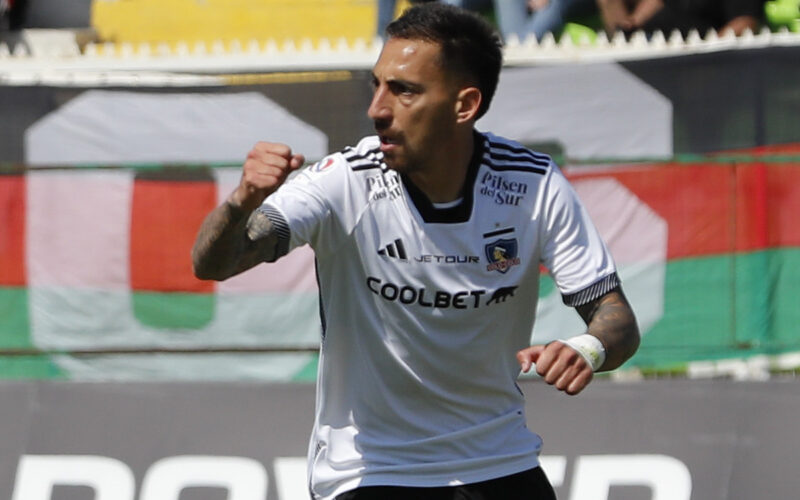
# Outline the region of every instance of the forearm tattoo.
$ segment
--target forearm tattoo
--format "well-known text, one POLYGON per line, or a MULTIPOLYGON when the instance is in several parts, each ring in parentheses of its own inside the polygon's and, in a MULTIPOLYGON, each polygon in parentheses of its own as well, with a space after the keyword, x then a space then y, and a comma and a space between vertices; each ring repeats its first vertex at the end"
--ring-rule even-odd
POLYGON ((639 344, 639 332, 635 317, 629 303, 622 292, 621 288, 617 288, 595 300, 575 308, 587 324, 587 332, 601 340, 606 349, 606 360, 601 370, 607 370, 617 368, 635 353, 639 344))
POLYGON ((277 239, 269 218, 258 210, 248 214, 226 201, 207 216, 200 228, 192 252, 192 257, 195 274, 198 278, 222 280, 248 269, 263 261, 275 260, 277 239))

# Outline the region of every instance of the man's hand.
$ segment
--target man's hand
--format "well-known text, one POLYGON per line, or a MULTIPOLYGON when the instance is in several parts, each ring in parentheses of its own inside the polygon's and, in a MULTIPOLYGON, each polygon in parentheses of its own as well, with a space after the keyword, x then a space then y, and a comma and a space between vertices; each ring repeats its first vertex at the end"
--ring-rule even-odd
MULTIPOLYGON (((640 335, 634 314, 621 288, 617 287, 597 298, 575 308, 587 325, 587 333, 597 338, 603 345, 605 352, 605 359, 597 371, 606 371, 618 368, 637 351, 640 341, 640 335)), ((533 364, 536 364, 536 371, 546 382, 571 395, 577 394, 589 384, 593 377, 592 367, 578 351, 561 341, 555 341, 545 345, 536 345, 523 349, 517 353, 517 359, 521 366, 523 372, 527 373, 533 364)))
POLYGON ((617 30, 631 30, 634 26, 630 13, 624 0, 598 0, 597 3, 606 32, 611 38, 617 30))
POLYGON ((591 367, 587 362, 576 350, 561 342, 555 341, 545 345, 536 345, 520 350, 517 354, 517 358, 523 372, 527 373, 534 363, 536 367, 536 371, 547 383, 568 394, 575 395, 582 391, 591 381, 593 377, 593 372, 591 367))
POLYGON ((200 228, 192 250, 192 263, 195 276, 201 279, 223 280, 247 270, 264 261, 272 261, 279 257, 277 253, 278 236, 267 216, 255 211, 267 197, 285 182, 290 172, 301 167, 305 161, 302 155, 293 154, 289 146, 282 144, 259 142, 250 151, 244 164, 240 183, 224 203, 208 214, 200 228), (258 233, 255 239, 249 237, 250 232, 258 233))
POLYGON ((631 21, 635 29, 640 29, 656 14, 664 8, 664 4, 663 0, 640 0, 631 14, 631 21))
POLYGON ((732 31, 737 36, 741 36, 745 30, 749 29, 754 32, 758 30, 760 23, 758 19, 751 16, 743 15, 745 16, 739 16, 731 20, 719 30, 719 35, 725 35, 728 31, 732 31))
POLYGON ((305 160, 303 155, 293 154, 289 146, 276 143, 258 142, 247 155, 239 185, 229 198, 230 203, 248 213, 260 206, 263 200, 283 184, 290 173, 302 166, 305 160))
POLYGON ((549 3, 549 0, 528 0, 527 4, 529 11, 536 11, 541 10, 547 7, 549 3))

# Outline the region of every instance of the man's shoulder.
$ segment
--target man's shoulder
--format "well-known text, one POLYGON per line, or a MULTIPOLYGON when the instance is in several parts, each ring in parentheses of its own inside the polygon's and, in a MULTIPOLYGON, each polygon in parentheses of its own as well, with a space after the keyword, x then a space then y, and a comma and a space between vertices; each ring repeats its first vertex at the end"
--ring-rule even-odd
POLYGON ((377 136, 368 136, 361 139, 358 143, 353 146, 347 146, 335 154, 346 162, 351 171, 360 171, 385 168, 383 162, 383 154, 380 150, 380 142, 377 136))
POLYGON ((372 137, 366 137, 353 146, 347 146, 340 150, 329 154, 305 169, 306 179, 321 182, 324 178, 328 183, 354 176, 358 176, 375 171, 372 169, 385 169, 383 162, 383 155, 380 150, 380 143, 377 136, 372 137))
POLYGON ((485 145, 484 165, 493 170, 500 171, 513 171, 541 175, 546 175, 556 166, 549 155, 535 151, 514 140, 488 133, 483 133, 485 145))

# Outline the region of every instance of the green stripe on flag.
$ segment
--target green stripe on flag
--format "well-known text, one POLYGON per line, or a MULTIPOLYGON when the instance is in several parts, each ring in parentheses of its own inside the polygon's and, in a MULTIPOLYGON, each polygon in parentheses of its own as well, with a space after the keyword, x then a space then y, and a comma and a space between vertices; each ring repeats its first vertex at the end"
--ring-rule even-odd
MULTIPOLYGON (((31 343, 28 308, 28 292, 26 288, 8 287, 0 287, 0 349, 27 349, 35 346, 31 343)), ((64 374, 51 360, 48 355, 8 356, 0 356, 0 378, 5 379, 34 378, 34 379, 63 378, 64 374)))
POLYGON ((26 288, 10 287, 0 287, 0 348, 27 348, 32 346, 29 333, 30 331, 28 315, 28 293, 26 288))
POLYGON ((48 355, 33 355, 29 356, 0 356, 0 378, 5 379, 56 379, 67 378, 65 373, 54 363, 53 363, 48 355))
POLYGON ((696 360, 710 360, 796 350, 800 349, 800 312, 797 298, 800 293, 800 248, 786 248, 749 253, 668 261, 665 288, 664 315, 658 323, 644 335, 640 350, 628 364, 648 368, 670 367, 696 360))
POLYGON ((733 255, 676 260, 668 262, 665 285, 664 314, 654 327, 644 334, 641 347, 631 362, 636 365, 649 367, 662 366, 715 355, 720 353, 721 348, 732 345, 734 340, 732 302, 734 297, 732 272, 734 264, 733 255))
POLYGON ((772 353, 800 350, 800 248, 771 251, 770 258, 767 266, 767 270, 771 286, 767 291, 768 295, 766 299, 771 307, 770 328, 771 335, 769 349, 772 353))
POLYGON ((147 292, 137 291, 133 296, 134 315, 142 324, 157 328, 169 329, 173 328, 188 329, 196 329, 203 328, 211 322, 214 315, 215 295, 173 292, 147 292))
POLYGON ((291 380, 295 382, 315 382, 317 379, 317 375, 319 360, 319 355, 314 354, 312 358, 307 365, 300 370, 296 373, 294 375, 291 380))

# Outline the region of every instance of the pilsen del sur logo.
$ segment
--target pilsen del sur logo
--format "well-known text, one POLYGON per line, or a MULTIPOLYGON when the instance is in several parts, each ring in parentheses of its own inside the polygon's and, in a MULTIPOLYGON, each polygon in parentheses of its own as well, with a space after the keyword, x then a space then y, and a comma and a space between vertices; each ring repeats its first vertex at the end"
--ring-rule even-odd
POLYGON ((516 238, 502 238, 485 245, 485 253, 489 263, 487 266, 487 271, 498 271, 502 273, 506 273, 510 267, 521 264, 518 255, 518 243, 516 238))

